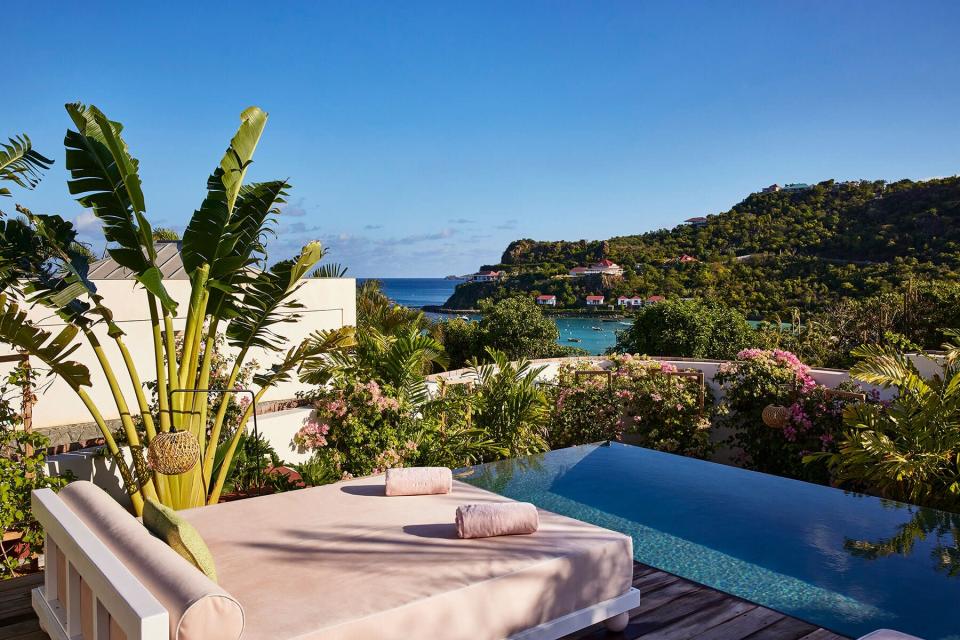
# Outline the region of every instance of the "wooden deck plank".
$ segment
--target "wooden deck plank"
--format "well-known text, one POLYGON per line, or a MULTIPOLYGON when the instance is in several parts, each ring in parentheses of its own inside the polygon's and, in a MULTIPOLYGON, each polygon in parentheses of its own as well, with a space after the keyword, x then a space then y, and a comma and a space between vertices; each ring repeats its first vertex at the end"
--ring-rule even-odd
POLYGON ((702 631, 693 637, 697 640, 727 640, 731 638, 742 639, 775 623, 785 618, 784 614, 758 606, 722 624, 708 630, 702 631))
POLYGON ((748 636, 748 640, 798 640, 818 629, 815 625, 790 617, 785 617, 771 625, 748 636))
POLYGON ((37 634, 43 634, 38 637, 46 638, 46 636, 40 629, 38 619, 32 618, 7 626, 0 627, 0 640, 21 640, 26 637, 37 634))
MULTIPOLYGON (((629 625, 622 634, 609 634, 601 623, 567 637, 563 640, 848 640, 832 632, 677 576, 640 563, 634 563, 633 583, 642 593, 641 605, 632 611, 629 625)), ((30 591, 43 583, 43 576, 38 574, 0 582, 0 640, 46 640, 47 636, 40 630, 30 602, 30 591)))
POLYGON ((742 600, 723 598, 714 605, 705 607, 670 624, 660 629, 656 637, 660 640, 690 640, 705 630, 712 629, 725 623, 758 606, 742 600))

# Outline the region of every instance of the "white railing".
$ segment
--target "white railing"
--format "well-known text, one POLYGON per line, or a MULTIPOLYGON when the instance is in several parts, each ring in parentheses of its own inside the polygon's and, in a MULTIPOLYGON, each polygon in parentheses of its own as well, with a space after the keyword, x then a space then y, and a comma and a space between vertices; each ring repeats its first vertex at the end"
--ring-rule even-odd
POLYGON ((42 628, 55 640, 74 640, 82 634, 81 577, 92 593, 91 612, 92 640, 109 640, 111 619, 125 633, 128 640, 169 640, 168 613, 156 599, 103 543, 51 489, 41 489, 32 492, 32 506, 35 517, 45 530, 45 584, 33 590, 32 603, 42 628), (60 567, 57 559, 59 549, 66 562, 60 567))

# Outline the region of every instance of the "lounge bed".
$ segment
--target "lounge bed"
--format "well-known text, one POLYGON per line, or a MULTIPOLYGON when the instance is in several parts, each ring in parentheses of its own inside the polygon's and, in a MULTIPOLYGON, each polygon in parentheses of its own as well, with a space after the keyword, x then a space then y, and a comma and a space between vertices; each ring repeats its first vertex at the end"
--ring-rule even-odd
POLYGON ((54 639, 134 640, 243 638, 247 640, 334 640, 386 638, 552 639, 608 619, 615 630, 626 623, 625 612, 639 604, 639 592, 632 588, 632 543, 627 536, 541 510, 539 531, 531 535, 458 540, 453 517, 458 504, 509 500, 458 481, 449 495, 386 497, 380 476, 180 512, 200 531, 216 562, 217 585, 147 531, 108 496, 89 483, 74 483, 57 495, 46 489, 34 493, 34 512, 48 532, 46 585, 34 591, 34 606, 44 628, 54 639))

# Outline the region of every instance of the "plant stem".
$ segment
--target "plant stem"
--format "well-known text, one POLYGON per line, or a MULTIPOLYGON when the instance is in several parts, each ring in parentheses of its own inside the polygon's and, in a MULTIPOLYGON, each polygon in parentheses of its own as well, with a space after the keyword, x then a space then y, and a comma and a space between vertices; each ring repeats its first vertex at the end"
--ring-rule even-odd
MULTIPOLYGON (((74 387, 74 389, 88 410, 101 431, 108 449, 117 465, 126 468, 126 463, 102 415, 85 390, 79 387, 74 387)), ((135 515, 140 516, 143 511, 143 496, 139 490, 128 491, 134 509, 135 515)), ((128 489, 133 489, 133 487, 128 487, 128 489)))
POLYGON ((168 389, 168 380, 164 366, 164 355, 159 315, 155 295, 148 293, 148 304, 150 312, 157 381, 157 390, 160 419, 160 430, 165 432, 170 430, 171 422, 168 389))
POLYGON ((208 505, 216 504, 219 500, 226 478, 229 468, 229 462, 232 458, 238 445, 241 436, 245 431, 246 425, 253 412, 256 405, 270 386, 265 386, 258 391, 255 397, 244 413, 231 439, 228 449, 223 458, 224 461, 217 475, 216 483, 210 492, 207 502, 208 505))

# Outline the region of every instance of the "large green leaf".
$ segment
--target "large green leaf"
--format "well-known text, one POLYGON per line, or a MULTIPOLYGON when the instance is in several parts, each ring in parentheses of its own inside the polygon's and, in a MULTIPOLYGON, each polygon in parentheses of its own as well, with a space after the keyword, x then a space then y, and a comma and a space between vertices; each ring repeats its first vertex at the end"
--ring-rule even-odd
POLYGON ((138 282, 158 299, 167 310, 175 311, 176 303, 168 294, 156 269, 152 229, 144 214, 145 206, 138 169, 139 163, 130 153, 121 135, 123 127, 120 123, 111 121, 96 107, 74 103, 65 106, 78 131, 68 130, 64 140, 66 148, 66 166, 72 175, 67 188, 84 207, 90 208, 101 221, 110 256, 121 265, 133 271, 138 282))
POLYGON ((266 271, 262 271, 244 287, 244 294, 239 303, 238 312, 231 321, 226 333, 229 344, 241 350, 257 347, 270 350, 278 350, 284 341, 284 337, 272 331, 271 327, 280 323, 296 322, 300 317, 290 312, 303 306, 291 300, 291 296, 296 292, 304 275, 323 257, 323 251, 319 242, 311 242, 303 248, 297 259, 279 262, 266 271))
POLYGON ((17 304, 8 298, 6 294, 0 294, 0 341, 21 350, 43 362, 50 370, 50 375, 58 375, 74 388, 91 385, 89 370, 83 364, 66 359, 80 346, 73 341, 80 330, 74 325, 68 325, 55 335, 32 324, 27 318, 26 312, 21 310, 17 304))
POLYGON ((56 215, 34 214, 22 208, 37 237, 41 239, 47 269, 39 270, 31 275, 28 292, 32 294, 29 302, 43 304, 56 310, 64 320, 82 327, 98 322, 105 322, 108 327, 108 334, 113 337, 124 335, 122 331, 114 321, 112 311, 104 305, 102 296, 98 294, 96 287, 87 277, 87 257, 77 253, 76 231, 71 223, 56 215))
POLYGON ((234 316, 242 286, 255 276, 253 267, 265 260, 264 238, 270 231, 271 220, 289 185, 282 181, 273 181, 245 186, 241 189, 232 215, 227 217, 223 191, 217 191, 216 175, 210 177, 208 195, 200 209, 196 211, 185 232, 182 256, 186 270, 192 274, 203 264, 210 265, 208 284, 211 288, 208 308, 213 316, 229 318, 234 316))
MULTIPOLYGON (((12 182, 25 189, 32 189, 38 184, 43 172, 52 165, 53 161, 43 156, 34 150, 29 137, 24 134, 9 138, 7 143, 0 143, 0 180, 12 182)), ((0 196, 9 196, 12 192, 7 188, 0 188, 0 196)))
POLYGON ((245 109, 241 115, 241 125, 231 142, 229 147, 221 161, 222 179, 226 194, 227 211, 232 211, 244 179, 247 169, 252 162, 252 158, 265 126, 268 115, 255 105, 245 109))

